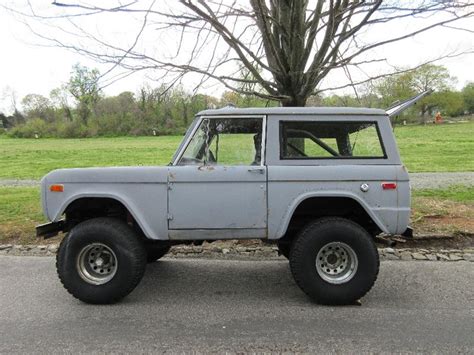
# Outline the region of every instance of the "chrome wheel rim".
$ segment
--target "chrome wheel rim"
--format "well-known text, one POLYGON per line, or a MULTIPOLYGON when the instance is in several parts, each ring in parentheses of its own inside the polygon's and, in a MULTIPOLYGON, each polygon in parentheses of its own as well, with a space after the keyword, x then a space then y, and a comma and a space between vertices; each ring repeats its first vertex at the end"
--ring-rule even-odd
POLYGON ((320 277, 327 282, 333 284, 341 284, 347 282, 353 278, 357 271, 358 261, 356 254, 350 246, 341 242, 332 242, 323 246, 319 251, 316 258, 316 268, 320 277))
POLYGON ((101 285, 110 281, 115 275, 118 267, 117 258, 112 249, 104 244, 100 243, 94 243, 86 246, 81 250, 78 256, 76 265, 78 273, 83 280, 92 285, 101 285))

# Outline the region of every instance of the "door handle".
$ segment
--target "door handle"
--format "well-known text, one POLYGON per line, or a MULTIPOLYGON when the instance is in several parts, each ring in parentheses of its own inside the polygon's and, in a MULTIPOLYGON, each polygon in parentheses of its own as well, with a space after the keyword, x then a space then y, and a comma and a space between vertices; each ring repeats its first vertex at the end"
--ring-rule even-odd
POLYGON ((264 174, 265 170, 265 168, 263 167, 256 167, 254 168, 249 168, 248 171, 252 173, 255 173, 264 174))

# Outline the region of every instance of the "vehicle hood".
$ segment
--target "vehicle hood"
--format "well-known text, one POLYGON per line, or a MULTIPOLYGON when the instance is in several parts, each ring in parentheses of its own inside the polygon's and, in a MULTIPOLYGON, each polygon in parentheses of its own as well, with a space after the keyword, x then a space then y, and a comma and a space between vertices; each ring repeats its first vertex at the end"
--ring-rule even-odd
POLYGON ((167 183, 168 167, 145 167, 139 166, 141 167, 118 167, 96 168, 85 168, 63 169, 55 170, 46 175, 42 180, 42 184, 49 183, 47 184, 55 183, 59 184, 66 183, 167 183))

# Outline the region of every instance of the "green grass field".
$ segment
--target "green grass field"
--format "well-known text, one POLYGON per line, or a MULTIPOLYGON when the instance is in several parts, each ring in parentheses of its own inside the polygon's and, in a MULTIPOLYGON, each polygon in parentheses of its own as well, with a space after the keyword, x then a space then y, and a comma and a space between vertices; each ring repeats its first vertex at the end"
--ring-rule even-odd
MULTIPOLYGON (((51 170, 59 168, 102 166, 153 165, 162 165, 168 163, 182 138, 181 136, 164 136, 162 137, 131 137, 76 139, 17 139, 0 137, 0 179, 38 179, 51 170)), ((474 122, 456 124, 417 126, 401 126, 394 129, 404 165, 412 172, 474 171, 474 122)))
POLYGON ((35 225, 44 222, 44 218, 41 209, 39 188, 34 187, 20 188, 0 187, 0 243, 10 240, 14 240, 20 243, 34 243, 35 225))
POLYGON ((466 123, 460 123, 440 125, 414 126, 403 126, 395 128, 395 133, 402 160, 410 172, 443 172, 466 171, 474 171, 474 121, 466 123))
POLYGON ((417 198, 422 197, 442 199, 447 200, 468 204, 474 205, 474 187, 470 186, 466 186, 452 185, 445 189, 428 189, 412 190, 412 197, 417 198))
POLYGON ((14 178, 19 179, 39 179, 49 171, 60 168, 103 166, 161 165, 169 162, 182 137, 170 136, 164 137, 132 137, 77 139, 24 139, 0 138, 0 179, 14 178))

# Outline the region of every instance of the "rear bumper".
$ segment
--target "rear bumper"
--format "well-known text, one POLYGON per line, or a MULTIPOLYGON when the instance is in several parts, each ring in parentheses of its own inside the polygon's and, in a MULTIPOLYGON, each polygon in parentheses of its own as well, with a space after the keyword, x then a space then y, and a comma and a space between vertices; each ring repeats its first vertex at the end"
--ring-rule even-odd
POLYGON ((36 236, 38 237, 42 237, 46 239, 56 236, 58 233, 63 231, 65 227, 65 223, 64 220, 59 220, 61 221, 47 223, 36 226, 36 236))

